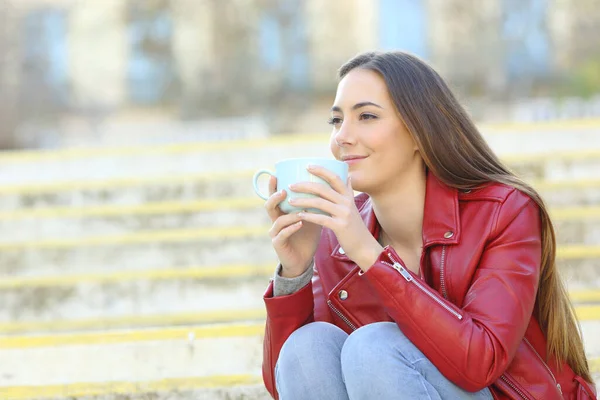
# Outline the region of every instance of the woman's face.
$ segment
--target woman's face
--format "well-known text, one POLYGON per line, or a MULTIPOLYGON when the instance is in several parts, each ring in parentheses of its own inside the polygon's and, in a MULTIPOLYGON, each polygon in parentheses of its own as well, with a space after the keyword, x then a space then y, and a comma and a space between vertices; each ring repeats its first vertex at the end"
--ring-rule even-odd
POLYGON ((371 70, 356 68, 350 72, 339 82, 330 121, 333 127, 330 143, 331 150, 336 159, 348 162, 353 189, 373 195, 397 183, 402 183, 406 175, 416 172, 422 167, 422 160, 416 144, 405 127, 396 110, 384 80, 379 74, 371 70))

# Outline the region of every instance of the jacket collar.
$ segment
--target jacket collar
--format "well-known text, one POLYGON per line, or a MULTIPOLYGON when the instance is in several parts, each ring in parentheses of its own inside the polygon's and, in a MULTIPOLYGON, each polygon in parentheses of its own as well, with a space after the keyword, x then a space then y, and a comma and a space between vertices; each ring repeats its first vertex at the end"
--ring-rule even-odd
POLYGON ((427 175, 425 204, 423 224, 423 245, 426 247, 432 244, 455 244, 459 243, 461 234, 458 194, 458 190, 448 186, 441 182, 432 172, 428 171, 427 175))
MULTIPOLYGON (((432 173, 428 171, 426 179, 426 189, 423 226, 423 248, 436 244, 447 245, 459 243, 461 235, 458 195, 458 190, 444 184, 432 173)), ((371 198, 367 195, 363 193, 354 198, 361 216, 366 226, 375 238, 379 238, 380 226, 375 215, 371 198)), ((348 259, 343 250, 340 250, 340 245, 336 244, 333 249, 331 256, 340 259, 348 259)))

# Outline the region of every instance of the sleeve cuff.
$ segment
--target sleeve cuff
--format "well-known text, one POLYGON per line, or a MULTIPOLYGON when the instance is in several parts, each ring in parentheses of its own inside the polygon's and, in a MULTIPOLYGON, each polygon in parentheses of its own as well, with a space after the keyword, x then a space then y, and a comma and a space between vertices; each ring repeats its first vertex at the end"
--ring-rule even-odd
POLYGON ((274 297, 290 295, 298 291, 307 285, 311 280, 313 275, 314 259, 313 261, 303 274, 297 277, 291 278, 285 278, 280 275, 281 271, 281 264, 279 264, 276 270, 273 280, 273 295, 274 297))

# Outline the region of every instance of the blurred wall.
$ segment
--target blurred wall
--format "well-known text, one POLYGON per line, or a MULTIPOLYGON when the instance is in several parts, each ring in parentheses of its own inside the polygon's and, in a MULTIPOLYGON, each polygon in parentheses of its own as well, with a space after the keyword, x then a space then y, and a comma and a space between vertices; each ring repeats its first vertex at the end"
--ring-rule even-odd
MULTIPOLYGON (((276 131, 291 131, 313 126, 312 120, 323 117, 315 112, 330 102, 336 87, 336 68, 357 52, 374 49, 411 51, 432 63, 468 101, 476 98, 472 112, 479 118, 489 118, 491 103, 540 96, 592 96, 600 91, 600 10, 593 0, 323 0, 9 0, 0 0, 0 18, 3 22, 0 41, 5 51, 0 68, 0 82, 20 121, 52 121, 67 115, 100 121, 133 110, 152 110, 176 118, 216 118, 259 114, 276 131), (290 117, 298 123, 289 127, 290 117)), ((510 113, 498 114, 507 119, 510 113)))

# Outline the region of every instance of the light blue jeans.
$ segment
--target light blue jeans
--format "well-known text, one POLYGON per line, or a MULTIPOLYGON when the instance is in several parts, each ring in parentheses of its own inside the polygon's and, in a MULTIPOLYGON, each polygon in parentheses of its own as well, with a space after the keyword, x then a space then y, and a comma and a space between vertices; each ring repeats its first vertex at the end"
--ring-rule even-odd
POLYGON ((444 377, 438 370, 404 335, 395 323, 389 322, 373 323, 360 328, 349 335, 335 325, 323 322, 314 322, 298 329, 288 338, 282 349, 275 369, 277 389, 281 400, 307 399, 314 400, 351 400, 450 399, 455 400, 468 399, 489 400, 493 397, 488 389, 473 393, 463 390, 444 377))

